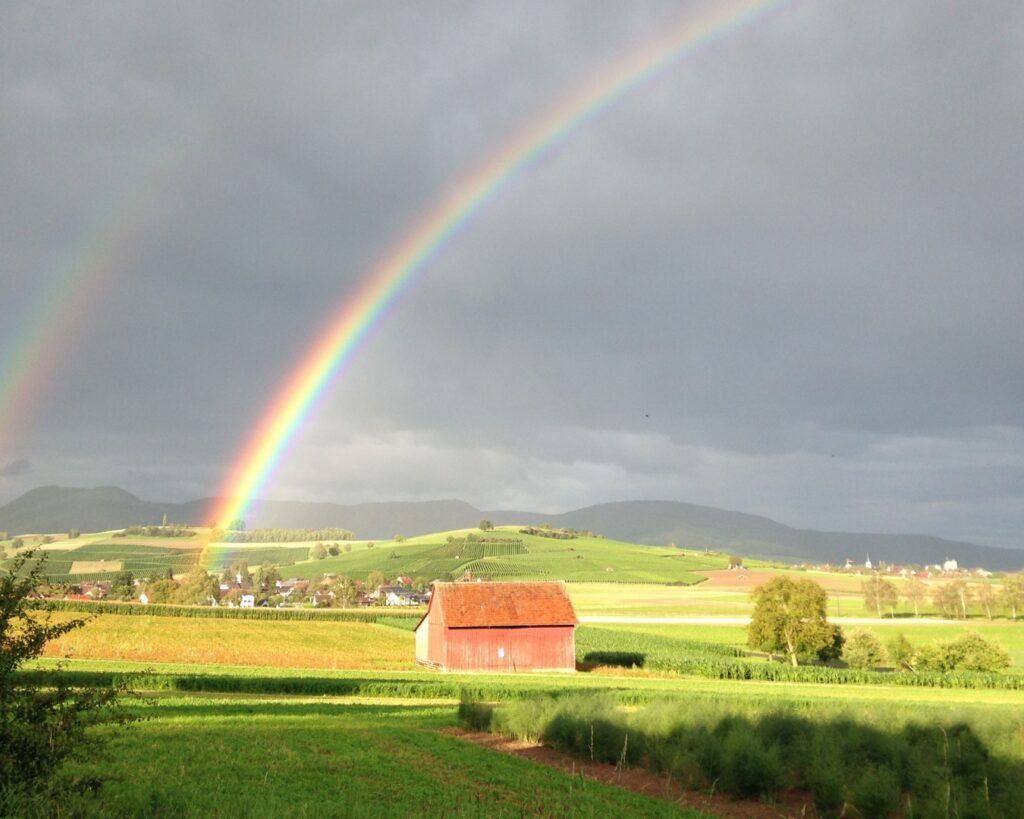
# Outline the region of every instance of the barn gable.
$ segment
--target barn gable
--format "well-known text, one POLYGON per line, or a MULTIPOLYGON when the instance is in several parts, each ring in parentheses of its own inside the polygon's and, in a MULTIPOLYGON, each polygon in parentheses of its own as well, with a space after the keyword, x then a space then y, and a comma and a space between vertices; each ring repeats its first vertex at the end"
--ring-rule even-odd
POLYGON ((427 613, 416 627, 416 661, 421 664, 446 670, 575 670, 574 629, 578 622, 563 582, 514 582, 509 583, 435 583, 427 613))

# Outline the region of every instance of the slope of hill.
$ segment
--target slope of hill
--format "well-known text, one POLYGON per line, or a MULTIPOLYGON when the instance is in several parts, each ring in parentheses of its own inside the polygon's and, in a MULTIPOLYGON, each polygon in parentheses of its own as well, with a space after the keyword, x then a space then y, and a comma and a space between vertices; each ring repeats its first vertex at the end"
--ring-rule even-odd
MULTIPOLYGON (((864 534, 796 529, 763 517, 673 501, 633 501, 601 504, 560 514, 546 514, 524 511, 485 511, 458 500, 374 503, 354 505, 272 501, 257 504, 247 524, 252 527, 346 527, 360 538, 384 540, 400 532, 407 537, 475 526, 484 517, 499 525, 551 523, 555 527, 586 529, 623 541, 659 545, 674 543, 686 548, 736 552, 743 555, 795 562, 839 562, 848 557, 861 563, 866 557, 896 563, 936 563, 952 557, 965 566, 984 566, 995 571, 1024 569, 1024 549, 1002 549, 918 534, 864 534)), ((75 489, 42 486, 0 508, 0 530, 12 533, 109 530, 133 524, 158 524, 165 513, 170 521, 202 525, 213 503, 208 499, 179 504, 148 502, 117 488, 75 489)))

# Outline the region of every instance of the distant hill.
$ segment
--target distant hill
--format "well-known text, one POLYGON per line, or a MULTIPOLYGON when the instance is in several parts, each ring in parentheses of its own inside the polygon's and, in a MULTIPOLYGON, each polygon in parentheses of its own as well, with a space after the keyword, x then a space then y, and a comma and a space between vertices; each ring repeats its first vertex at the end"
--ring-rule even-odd
MULTIPOLYGON (((692 549, 706 549, 790 562, 840 562, 849 557, 860 564, 866 557, 896 563, 935 563, 951 557, 964 566, 982 566, 995 570, 1019 570, 1024 568, 1024 549, 1002 549, 918 534, 863 534, 795 529, 764 517, 673 501, 631 501, 601 504, 560 514, 505 510, 487 511, 457 500, 347 504, 265 501, 256 506, 248 523, 249 527, 343 527, 354 531, 359 538, 385 539, 399 533, 408 537, 451 529, 475 527, 482 518, 499 524, 540 524, 590 530, 618 540, 658 545, 675 544, 692 549)), ((166 513, 169 522, 202 525, 213 503, 208 499, 179 504, 144 501, 118 487, 68 488, 50 486, 35 489, 0 508, 0 530, 13 534, 59 532, 74 528, 84 531, 101 531, 136 524, 159 524, 166 513)))

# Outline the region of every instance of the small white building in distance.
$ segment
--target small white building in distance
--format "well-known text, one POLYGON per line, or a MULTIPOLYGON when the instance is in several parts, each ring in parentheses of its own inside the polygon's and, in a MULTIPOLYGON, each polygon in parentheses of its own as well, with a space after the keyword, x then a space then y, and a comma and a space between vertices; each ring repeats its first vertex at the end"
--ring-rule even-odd
POLYGON ((947 558, 942 565, 943 571, 958 571, 958 562, 954 559, 949 559, 947 558))

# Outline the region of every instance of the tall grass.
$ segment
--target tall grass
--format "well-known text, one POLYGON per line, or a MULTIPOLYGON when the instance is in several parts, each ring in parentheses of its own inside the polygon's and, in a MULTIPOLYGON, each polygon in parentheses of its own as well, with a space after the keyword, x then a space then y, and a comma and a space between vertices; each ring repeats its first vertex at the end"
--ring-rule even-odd
POLYGON ((633 765, 644 759, 651 768, 691 788, 720 790, 739 798, 771 798, 784 788, 809 791, 822 815, 850 814, 868 817, 908 816, 919 817, 978 816, 1017 818, 1024 803, 1024 750, 1019 741, 1024 720, 967 722, 963 721, 925 723, 883 707, 873 720, 824 706, 802 714, 799 708, 781 709, 769 705, 703 704, 698 708, 681 701, 658 701, 630 714, 606 696, 581 695, 483 708, 465 701, 459 711, 465 723, 512 736, 539 739, 580 759, 633 765))

